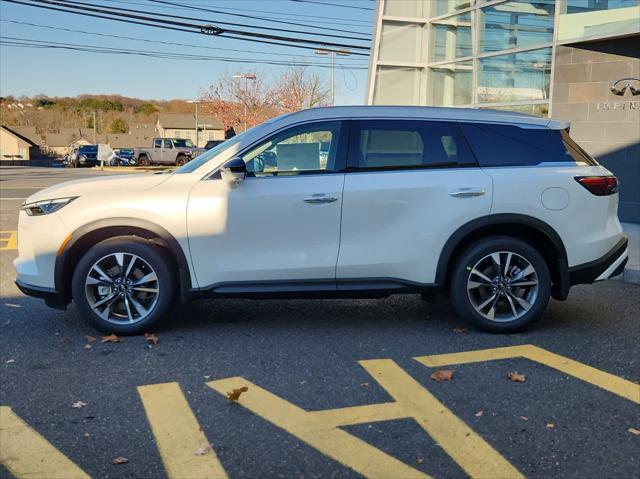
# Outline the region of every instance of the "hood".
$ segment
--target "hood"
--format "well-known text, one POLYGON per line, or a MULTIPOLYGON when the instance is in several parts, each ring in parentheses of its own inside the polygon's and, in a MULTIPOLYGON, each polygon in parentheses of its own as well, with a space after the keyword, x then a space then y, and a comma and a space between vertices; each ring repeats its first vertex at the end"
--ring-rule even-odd
POLYGON ((77 196, 90 196, 104 194, 125 193, 133 191, 138 192, 150 189, 160 184, 168 179, 172 175, 168 174, 128 174, 124 175, 110 176, 77 180, 61 183, 41 190, 27 198, 26 203, 43 200, 77 196))

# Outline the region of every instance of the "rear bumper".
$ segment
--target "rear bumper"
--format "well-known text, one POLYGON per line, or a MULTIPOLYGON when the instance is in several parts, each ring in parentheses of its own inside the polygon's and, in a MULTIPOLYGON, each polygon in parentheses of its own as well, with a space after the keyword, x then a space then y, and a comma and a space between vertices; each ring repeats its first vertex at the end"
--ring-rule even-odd
POLYGON ((38 298, 44 299, 47 306, 58 309, 66 309, 67 302, 64 299, 63 295, 54 289, 38 286, 26 284, 17 279, 15 281, 16 286, 26 295, 38 298))
POLYGON ((625 236, 607 253, 599 259, 580 265, 569 268, 569 279, 570 285, 583 284, 589 284, 598 281, 605 280, 618 275, 622 273, 628 260, 628 238, 625 236))

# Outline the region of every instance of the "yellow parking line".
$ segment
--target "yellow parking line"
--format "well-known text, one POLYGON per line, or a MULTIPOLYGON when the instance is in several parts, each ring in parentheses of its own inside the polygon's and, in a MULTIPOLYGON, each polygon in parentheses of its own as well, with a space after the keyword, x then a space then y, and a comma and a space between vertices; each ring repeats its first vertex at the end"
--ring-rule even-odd
POLYGON ((0 406, 0 464, 4 465, 17 479, 90 479, 88 475, 38 433, 22 420, 7 406, 0 406))
POLYGON ((323 420, 321 416, 304 410, 240 377, 233 377, 207 383, 211 388, 224 395, 229 391, 247 386, 248 390, 239 399, 240 404, 260 416, 337 461, 366 477, 383 479, 396 478, 410 479, 415 478, 425 479, 429 476, 413 468, 330 423, 323 420))
POLYGON ((172 479, 184 478, 195 479, 216 479, 228 477, 216 454, 199 425, 181 390, 179 383, 166 383, 137 387, 168 477, 172 479))
POLYGON ((417 357, 413 359, 429 367, 439 367, 447 365, 471 363, 503 359, 524 358, 537 362, 594 385, 636 403, 640 405, 640 385, 617 376, 551 352, 533 345, 514 346, 457 353, 417 357))
POLYGON ((6 230, 4 231, 0 231, 0 235, 4 236, 0 238, 0 250, 17 250, 17 244, 18 246, 17 237, 17 230, 6 230))
POLYGON ((358 361, 373 377, 396 401, 405 410, 405 417, 412 417, 471 478, 507 478, 512 479, 524 477, 518 470, 468 426, 392 360, 388 359, 358 361))

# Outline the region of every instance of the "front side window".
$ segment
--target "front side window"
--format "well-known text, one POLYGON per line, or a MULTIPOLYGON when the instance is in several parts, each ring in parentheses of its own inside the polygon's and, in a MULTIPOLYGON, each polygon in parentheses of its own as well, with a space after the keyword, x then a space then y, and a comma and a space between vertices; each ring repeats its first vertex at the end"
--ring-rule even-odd
POLYGON ((248 176, 278 176, 330 172, 338 171, 338 143, 340 135, 341 123, 336 121, 304 125, 288 129, 275 135, 244 153, 241 157, 247 165, 248 176))
POLYGON ((171 149, 172 147, 172 141, 170 140, 163 140, 163 148, 167 149, 171 149))
POLYGON ((469 151, 465 144, 459 141, 451 125, 445 122, 431 121, 372 120, 359 122, 359 126, 356 130, 355 138, 357 142, 354 149, 358 152, 356 161, 358 170, 445 168, 473 164, 473 160, 469 151))

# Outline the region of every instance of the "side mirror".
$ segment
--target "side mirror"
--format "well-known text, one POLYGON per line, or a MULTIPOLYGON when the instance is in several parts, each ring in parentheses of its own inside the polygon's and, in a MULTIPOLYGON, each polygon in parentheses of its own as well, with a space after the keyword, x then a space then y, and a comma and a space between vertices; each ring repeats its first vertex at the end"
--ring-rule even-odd
POLYGON ((245 162, 240 158, 233 158, 226 163, 221 169, 221 173, 222 179, 230 183, 238 184, 245 179, 247 170, 245 162))

